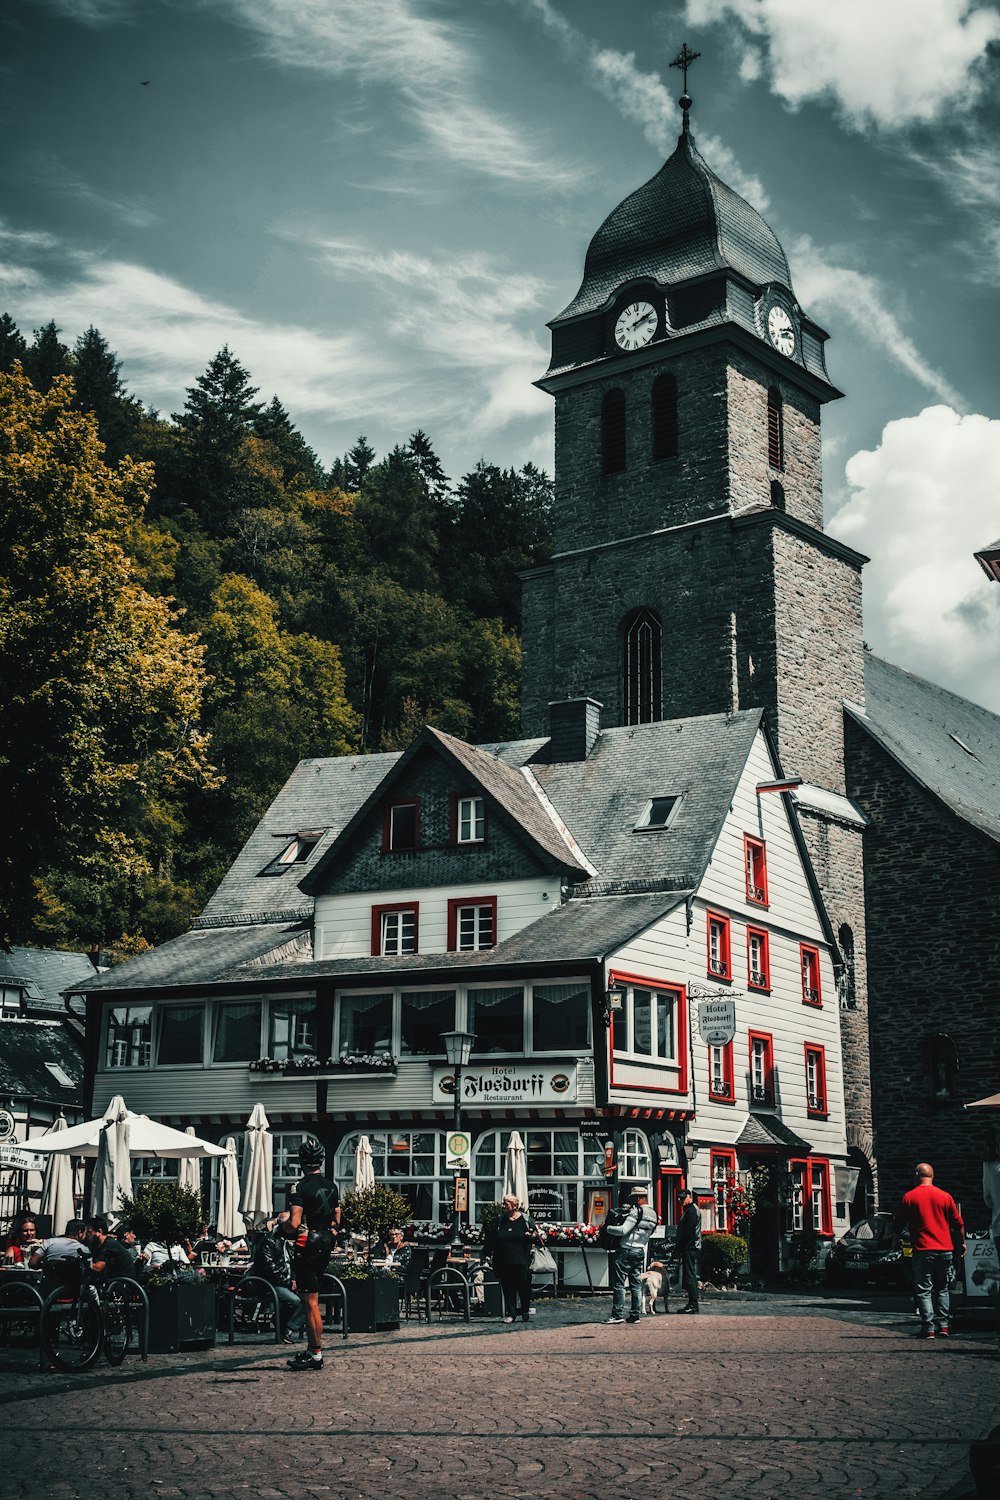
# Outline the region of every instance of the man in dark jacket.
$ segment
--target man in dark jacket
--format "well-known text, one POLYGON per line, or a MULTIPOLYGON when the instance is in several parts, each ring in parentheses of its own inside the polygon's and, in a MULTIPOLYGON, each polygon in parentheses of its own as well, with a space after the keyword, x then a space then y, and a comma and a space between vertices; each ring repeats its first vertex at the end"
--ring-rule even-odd
POLYGON ((289 1220, 289 1213, 279 1213, 273 1230, 264 1229, 256 1239, 252 1273, 269 1283, 275 1290, 284 1341, 290 1344, 305 1322, 305 1312, 300 1298, 296 1293, 292 1278, 287 1237, 282 1233, 283 1225, 289 1220))
POLYGON ((675 1247, 681 1263, 682 1275, 682 1285, 687 1297, 687 1304, 676 1311, 680 1313, 699 1314, 699 1269, 701 1242, 701 1217, 690 1188, 686 1188, 681 1195, 682 1214, 677 1227, 675 1247))

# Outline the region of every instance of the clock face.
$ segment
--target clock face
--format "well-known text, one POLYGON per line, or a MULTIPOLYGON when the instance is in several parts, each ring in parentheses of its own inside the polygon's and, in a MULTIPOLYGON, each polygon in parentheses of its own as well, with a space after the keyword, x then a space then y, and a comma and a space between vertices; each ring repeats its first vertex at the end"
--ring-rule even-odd
POLYGON ((657 315, 655 307, 647 301, 637 301, 624 308, 617 318, 614 331, 616 341, 621 348, 628 351, 637 349, 649 343, 655 334, 657 326, 657 315))
POLYGON ((773 305, 767 315, 767 332, 772 345, 782 354, 790 357, 795 351, 795 336, 794 327, 788 313, 779 305, 773 305))

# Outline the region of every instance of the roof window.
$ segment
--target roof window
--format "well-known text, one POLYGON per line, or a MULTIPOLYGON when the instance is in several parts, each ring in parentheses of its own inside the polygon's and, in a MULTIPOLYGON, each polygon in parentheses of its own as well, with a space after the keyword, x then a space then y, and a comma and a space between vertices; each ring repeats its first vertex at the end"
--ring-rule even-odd
POLYGON ((309 859, 323 835, 324 830, 312 830, 301 832, 295 835, 261 873, 268 875, 280 875, 291 867, 304 865, 309 859))
POLYGON ((46 1061, 45 1066, 57 1083, 64 1088, 75 1088, 74 1082, 66 1073, 61 1066, 55 1063, 46 1061))
POLYGON ((679 795, 652 797, 646 804, 642 814, 634 827, 634 831, 657 831, 669 828, 674 820, 681 799, 679 795))
POLYGON ((972 757, 978 759, 976 752, 969 747, 959 736, 952 732, 949 732, 949 737, 966 753, 972 757))

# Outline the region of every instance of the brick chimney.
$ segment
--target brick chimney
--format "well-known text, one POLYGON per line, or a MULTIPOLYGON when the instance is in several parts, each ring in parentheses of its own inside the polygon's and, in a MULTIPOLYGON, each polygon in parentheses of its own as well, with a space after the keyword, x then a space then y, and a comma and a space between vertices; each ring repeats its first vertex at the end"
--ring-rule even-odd
POLYGON ((547 756, 553 764, 587 759, 599 735, 602 703, 588 697, 549 701, 550 742, 547 756))

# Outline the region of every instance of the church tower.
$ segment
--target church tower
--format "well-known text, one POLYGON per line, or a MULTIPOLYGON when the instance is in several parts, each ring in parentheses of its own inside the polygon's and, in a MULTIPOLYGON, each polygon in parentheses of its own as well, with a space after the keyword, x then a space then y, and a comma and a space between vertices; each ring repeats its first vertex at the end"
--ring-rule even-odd
POLYGON ((872 1166, 860 821, 845 797, 843 702, 864 703, 860 554, 824 534, 820 420, 823 404, 840 396, 825 368, 825 333, 798 304, 783 247, 760 213, 710 171, 690 133, 686 46, 676 64, 684 68, 683 127, 676 149, 654 177, 615 207, 590 241, 580 290, 553 321, 551 365, 538 384, 555 399, 555 548, 552 563, 524 574, 522 716, 526 735, 548 734, 551 702, 587 696, 602 703, 601 723, 611 726, 761 707, 767 714, 785 772, 806 782, 797 799, 802 824, 841 948, 845 1076, 854 1144, 867 1178, 872 1166))

